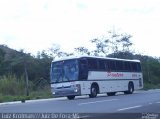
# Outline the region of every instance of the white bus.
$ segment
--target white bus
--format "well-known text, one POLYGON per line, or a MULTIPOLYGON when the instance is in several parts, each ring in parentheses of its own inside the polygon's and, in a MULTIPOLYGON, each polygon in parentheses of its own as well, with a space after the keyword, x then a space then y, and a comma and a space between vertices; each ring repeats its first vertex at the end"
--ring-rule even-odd
POLYGON ((58 97, 65 96, 69 99, 71 100, 75 98, 75 96, 85 95, 89 95, 89 97, 93 98, 97 96, 97 94, 103 93, 107 93, 108 96, 112 96, 116 94, 116 92, 123 92, 126 94, 132 94, 135 90, 143 88, 143 77, 141 69, 140 61, 138 60, 119 59, 115 58, 89 57, 91 56, 80 56, 82 57, 68 58, 55 61, 52 61, 51 68, 51 90, 54 97, 58 97))

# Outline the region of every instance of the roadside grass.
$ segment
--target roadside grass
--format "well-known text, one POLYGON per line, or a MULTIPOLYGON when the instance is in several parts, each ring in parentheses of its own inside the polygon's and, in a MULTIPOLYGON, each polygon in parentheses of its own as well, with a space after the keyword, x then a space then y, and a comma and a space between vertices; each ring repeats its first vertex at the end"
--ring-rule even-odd
POLYGON ((47 98, 51 98, 52 97, 51 93, 45 90, 46 91, 42 90, 44 91, 34 91, 30 92, 30 95, 28 96, 23 95, 19 96, 13 95, 4 95, 0 94, 0 103, 4 102, 19 101, 25 102, 27 100, 44 99, 47 98))
POLYGON ((156 84, 148 83, 144 83, 144 87, 143 90, 156 89, 160 89, 160 84, 156 84))
POLYGON ((33 84, 34 83, 30 81, 29 84, 29 96, 26 96, 26 88, 25 81, 24 77, 17 78, 15 75, 9 74, 10 75, 1 76, 0 79, 0 103, 5 102, 16 101, 20 101, 25 102, 25 100, 37 99, 50 98, 52 97, 50 89, 50 86, 48 84, 43 86, 44 87, 37 87, 33 84))
POLYGON ((25 90, 24 86, 25 88, 25 82, 23 77, 18 78, 14 75, 8 74, 10 75, 7 75, 0 77, 0 93, 3 95, 23 95, 25 90))
MULTIPOLYGON (((29 96, 26 96, 26 85, 25 80, 23 76, 18 78, 14 75, 10 74, 9 75, 1 76, 0 79, 0 103, 5 102, 16 101, 20 101, 25 102, 25 100, 38 99, 51 98, 52 96, 50 88, 50 85, 46 83, 40 86, 35 86, 35 84, 33 82, 29 81, 29 96)), ((156 89, 160 89, 160 84, 158 83, 150 83, 146 82, 145 81, 143 90, 156 89)))
POLYGON ((51 92, 50 87, 48 87, 42 90, 39 90, 30 92, 30 95, 28 95, 32 98, 30 99, 39 99, 48 98, 52 98, 52 96, 51 92))

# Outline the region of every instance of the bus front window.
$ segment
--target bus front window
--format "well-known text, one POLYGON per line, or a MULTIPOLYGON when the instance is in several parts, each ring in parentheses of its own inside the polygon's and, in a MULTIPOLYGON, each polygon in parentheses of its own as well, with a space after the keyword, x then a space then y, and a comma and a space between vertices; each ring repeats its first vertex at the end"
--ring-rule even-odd
POLYGON ((63 77, 61 76, 63 76, 63 72, 62 65, 58 64, 60 63, 54 63, 56 64, 52 64, 51 77, 51 82, 62 82, 63 77))
POLYGON ((70 80, 68 81, 73 80, 77 80, 78 76, 78 70, 77 65, 69 63, 66 63, 64 66, 64 81, 66 81, 70 80))
POLYGON ((67 61, 53 62, 52 66, 51 75, 51 82, 60 82, 69 81, 78 80, 78 65, 77 60, 65 60, 67 61))

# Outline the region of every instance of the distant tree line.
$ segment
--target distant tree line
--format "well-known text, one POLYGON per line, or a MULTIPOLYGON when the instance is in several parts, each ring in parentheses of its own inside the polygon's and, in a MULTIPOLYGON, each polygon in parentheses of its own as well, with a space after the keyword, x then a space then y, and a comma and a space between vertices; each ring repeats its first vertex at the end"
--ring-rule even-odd
POLYGON ((95 48, 94 50, 89 50, 91 49, 81 46, 83 47, 78 47, 74 49, 74 52, 70 53, 63 52, 58 45, 53 45, 50 49, 46 50, 41 51, 43 52, 38 52, 36 56, 32 56, 30 53, 26 53, 22 50, 18 51, 11 49, 4 45, 0 45, 0 77, 9 74, 13 74, 17 76, 17 77, 21 77, 23 76, 33 83, 36 87, 37 87, 43 84, 44 82, 49 83, 50 81, 50 67, 52 60, 53 60, 58 57, 63 57, 75 55, 84 55, 97 56, 110 57, 128 59, 138 59, 141 61, 142 65, 143 74, 145 83, 150 83, 155 85, 160 84, 160 58, 156 58, 149 56, 144 55, 133 52, 132 47, 133 44, 130 39, 132 35, 124 34, 116 34, 112 32, 108 32, 106 36, 101 38, 97 38, 90 40, 90 41, 95 48))

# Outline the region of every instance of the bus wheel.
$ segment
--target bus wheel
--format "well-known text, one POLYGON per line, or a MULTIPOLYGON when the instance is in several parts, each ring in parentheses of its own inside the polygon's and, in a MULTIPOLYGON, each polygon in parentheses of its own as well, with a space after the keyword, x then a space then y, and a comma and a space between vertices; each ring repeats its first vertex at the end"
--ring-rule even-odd
POLYGON ((97 89, 96 85, 92 85, 91 88, 91 94, 89 94, 89 97, 92 98, 96 97, 98 92, 97 89))
POLYGON ((70 100, 74 100, 75 96, 68 96, 66 97, 70 100))
POLYGON ((130 95, 131 94, 134 92, 134 84, 133 83, 129 83, 128 91, 130 95))
POLYGON ((131 81, 128 86, 128 91, 125 91, 124 94, 132 94, 134 91, 134 85, 131 81))
POLYGON ((110 92, 106 94, 109 96, 115 96, 116 92, 110 92))

